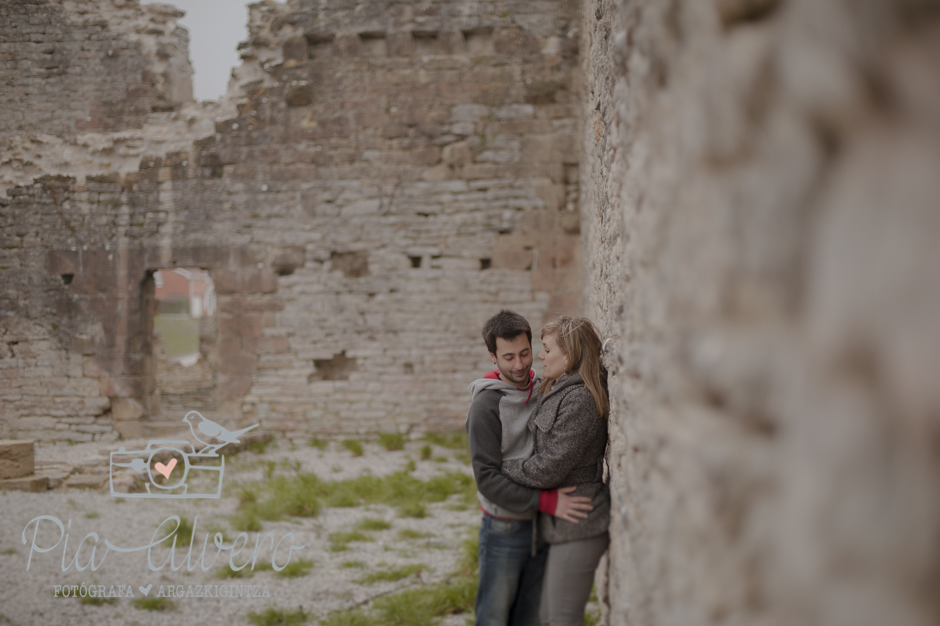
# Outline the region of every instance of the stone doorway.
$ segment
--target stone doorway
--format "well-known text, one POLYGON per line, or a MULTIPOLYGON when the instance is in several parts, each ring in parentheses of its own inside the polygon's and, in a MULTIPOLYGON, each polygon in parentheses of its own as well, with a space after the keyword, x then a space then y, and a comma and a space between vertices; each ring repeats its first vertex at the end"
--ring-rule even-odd
POLYGON ((171 422, 179 420, 190 410, 196 410, 208 416, 217 412, 219 400, 217 390, 218 371, 216 297, 215 287, 208 271, 195 268, 165 268, 153 272, 155 300, 153 323, 153 353, 155 368, 155 385, 153 418, 171 422))

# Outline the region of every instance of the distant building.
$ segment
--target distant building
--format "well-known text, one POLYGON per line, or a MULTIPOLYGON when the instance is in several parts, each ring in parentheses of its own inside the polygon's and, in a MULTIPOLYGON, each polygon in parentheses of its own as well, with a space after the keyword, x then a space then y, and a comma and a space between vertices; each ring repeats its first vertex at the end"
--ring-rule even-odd
MULTIPOLYGON (((164 303, 181 303, 188 302, 188 309, 190 317, 199 318, 205 315, 212 315, 216 308, 216 297, 213 284, 207 271, 195 269, 178 268, 171 270, 162 270, 154 273, 154 280, 156 288, 156 298, 164 303)), ((185 306, 177 310, 182 313, 186 310, 185 306)), ((176 312, 175 308, 165 307, 176 312)))

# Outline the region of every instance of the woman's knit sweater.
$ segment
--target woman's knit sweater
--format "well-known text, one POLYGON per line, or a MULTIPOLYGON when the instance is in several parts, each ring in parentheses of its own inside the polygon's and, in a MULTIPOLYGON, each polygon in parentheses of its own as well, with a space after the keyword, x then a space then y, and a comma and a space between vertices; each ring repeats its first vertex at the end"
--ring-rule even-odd
POLYGON ((531 488, 550 489, 577 486, 576 491, 569 495, 590 497, 593 508, 587 519, 575 524, 544 514, 539 514, 539 530, 542 537, 550 543, 562 543, 596 536, 607 530, 610 516, 610 500, 608 487, 602 481, 604 456, 607 443, 607 421, 599 415, 593 397, 579 375, 575 373, 558 380, 548 394, 539 397, 528 425, 529 430, 534 434, 534 449, 531 457, 502 462, 501 472, 517 483, 531 488))

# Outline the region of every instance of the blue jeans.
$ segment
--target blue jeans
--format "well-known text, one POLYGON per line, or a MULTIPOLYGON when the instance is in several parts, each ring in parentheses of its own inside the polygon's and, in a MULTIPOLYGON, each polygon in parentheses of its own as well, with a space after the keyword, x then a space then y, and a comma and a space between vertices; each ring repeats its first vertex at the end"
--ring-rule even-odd
POLYGON ((540 541, 535 556, 531 555, 532 541, 532 521, 503 520, 484 514, 480 527, 479 554, 480 577, 475 606, 476 626, 537 626, 539 622, 539 609, 543 579, 549 544, 540 541))

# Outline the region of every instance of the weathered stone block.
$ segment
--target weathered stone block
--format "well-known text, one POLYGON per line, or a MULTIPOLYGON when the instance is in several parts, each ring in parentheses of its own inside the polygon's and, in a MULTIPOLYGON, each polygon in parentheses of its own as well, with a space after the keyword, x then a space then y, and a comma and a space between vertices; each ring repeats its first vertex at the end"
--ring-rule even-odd
POLYGON ((0 491, 14 491, 37 492, 42 492, 48 489, 50 479, 46 476, 30 476, 28 477, 6 479, 0 479, 0 491))
POLYGON ((0 440, 0 479, 6 479, 17 478, 29 475, 34 471, 34 440, 0 440))

